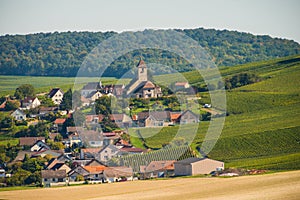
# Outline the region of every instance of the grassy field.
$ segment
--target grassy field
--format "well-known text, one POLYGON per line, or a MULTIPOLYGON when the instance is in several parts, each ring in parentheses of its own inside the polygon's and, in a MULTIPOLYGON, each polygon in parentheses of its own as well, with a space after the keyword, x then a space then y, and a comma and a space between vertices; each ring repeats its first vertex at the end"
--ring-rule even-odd
POLYGON ((170 200, 177 199, 193 200, 198 199, 214 200, 235 199, 273 199, 275 200, 284 199, 294 200, 299 199, 300 191, 300 175, 299 171, 294 171, 290 172, 272 173, 271 174, 247 176, 232 178, 176 178, 164 180, 131 181, 112 184, 101 184, 67 187, 47 188, 43 188, 32 190, 24 190, 6 191, 0 192, 1 199, 11 200, 18 199, 26 200, 39 199, 49 200, 56 199, 69 199, 71 194, 73 200, 108 200, 131 199, 143 199, 147 200, 162 199, 170 200))
MULTIPOLYGON (((75 79, 74 77, 49 77, 29 76, 0 76, 0 96, 9 95, 13 95, 16 88, 21 85, 24 84, 32 84, 35 88, 37 93, 49 92, 52 88, 59 87, 65 91, 69 89, 69 88, 73 88, 75 79)), ((82 86, 88 82, 95 82, 99 81, 99 78, 91 77, 82 77, 78 78, 77 83, 82 86)), ((118 79, 112 78, 108 78, 104 77, 100 79, 103 83, 104 84, 109 84, 116 83, 118 79)))

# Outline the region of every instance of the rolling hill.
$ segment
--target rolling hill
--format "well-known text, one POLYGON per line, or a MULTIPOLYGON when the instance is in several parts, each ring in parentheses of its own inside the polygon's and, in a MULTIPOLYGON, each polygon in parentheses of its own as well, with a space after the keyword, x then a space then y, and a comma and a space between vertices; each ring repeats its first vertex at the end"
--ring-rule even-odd
MULTIPOLYGON (((209 153, 208 157, 225 161, 227 166, 232 167, 255 168, 277 170, 285 170, 300 169, 300 89, 300 56, 294 56, 285 58, 231 67, 227 67, 221 68, 221 73, 226 77, 232 76, 237 73, 251 71, 255 72, 264 79, 259 82, 227 91, 227 111, 228 115, 221 135, 213 150, 209 153)), ((145 135, 146 145, 152 148, 160 148, 164 144, 169 142, 176 134, 178 127, 166 127, 159 131, 159 133, 151 137, 146 137, 148 131, 146 129, 140 133, 145 135)), ((196 136, 192 144, 192 148, 200 147, 204 139, 205 134, 210 122, 201 122, 196 136)), ((185 76, 192 79, 195 83, 203 81, 200 79, 196 80, 193 73, 187 72, 185 76)), ((132 142, 140 146, 140 142, 136 138, 132 138, 132 142)), ((201 95, 205 96, 205 92, 201 95)))
MULTIPOLYGON (((42 33, 23 35, 10 35, 0 36, 0 75, 22 75, 45 76, 75 76, 86 56, 101 42, 118 34, 114 32, 65 32, 61 33, 55 32, 53 33, 42 33)), ((175 30, 185 34, 199 43, 211 55, 214 62, 219 66, 229 66, 281 57, 298 54, 300 53, 300 45, 294 41, 266 36, 258 36, 247 33, 243 33, 235 31, 219 30, 198 28, 198 29, 175 30)), ((190 71, 191 67, 184 59, 168 51, 149 49, 142 49, 121 56, 110 65, 104 76, 115 77, 119 78, 138 63, 138 56, 143 56, 146 63, 159 63, 165 65, 171 66, 179 72, 190 71)), ((92 70, 87 73, 88 76, 95 76, 92 70)), ((132 38, 136 32, 131 32, 132 38)), ((148 32, 154 30, 146 30, 143 32, 148 32)))

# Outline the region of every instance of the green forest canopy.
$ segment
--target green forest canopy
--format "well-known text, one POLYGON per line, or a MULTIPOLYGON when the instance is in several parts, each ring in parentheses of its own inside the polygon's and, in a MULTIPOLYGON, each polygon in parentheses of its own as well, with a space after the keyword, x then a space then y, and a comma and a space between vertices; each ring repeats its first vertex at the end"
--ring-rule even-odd
MULTIPOLYGON (((75 76, 86 56, 102 41, 119 33, 113 32, 55 32, 53 33, 42 33, 23 35, 6 35, 0 37, 0 75, 23 75, 46 76, 75 76)), ((205 49, 210 53, 214 62, 219 66, 231 66, 256 61, 298 54, 300 53, 300 45, 292 40, 281 39, 268 36, 257 36, 247 33, 243 33, 235 31, 208 29, 199 28, 193 29, 176 30, 184 33, 198 42, 205 49)), ((103 76, 114 77, 120 77, 136 65, 141 55, 147 63, 158 63, 174 67, 179 72, 190 71, 191 67, 183 58, 166 51, 160 51, 152 49, 148 49, 128 53, 117 60, 113 62, 103 76)), ((94 76, 93 72, 87 75, 94 76)))

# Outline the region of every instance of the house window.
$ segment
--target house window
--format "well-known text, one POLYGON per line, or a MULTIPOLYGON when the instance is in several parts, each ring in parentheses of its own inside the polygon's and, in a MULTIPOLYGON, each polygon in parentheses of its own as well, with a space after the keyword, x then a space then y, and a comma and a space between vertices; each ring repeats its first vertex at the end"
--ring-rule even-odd
POLYGON ((58 181, 59 182, 63 182, 64 181, 63 178, 59 178, 58 181))
POLYGON ((44 180, 46 183, 47 179, 47 178, 45 178, 44 180))
POLYGON ((53 178, 52 181, 55 181, 57 179, 53 178))

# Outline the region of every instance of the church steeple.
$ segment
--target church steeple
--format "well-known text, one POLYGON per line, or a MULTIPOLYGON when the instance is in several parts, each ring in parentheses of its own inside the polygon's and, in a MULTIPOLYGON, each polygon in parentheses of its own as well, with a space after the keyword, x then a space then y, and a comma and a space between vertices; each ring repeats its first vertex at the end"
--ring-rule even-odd
POLYGON ((148 81, 147 74, 147 67, 145 63, 141 57, 140 56, 140 60, 137 66, 138 70, 138 80, 143 81, 148 81))
POLYGON ((143 67, 141 66, 145 65, 145 63, 140 55, 140 59, 138 65, 137 63, 137 67, 143 67))

